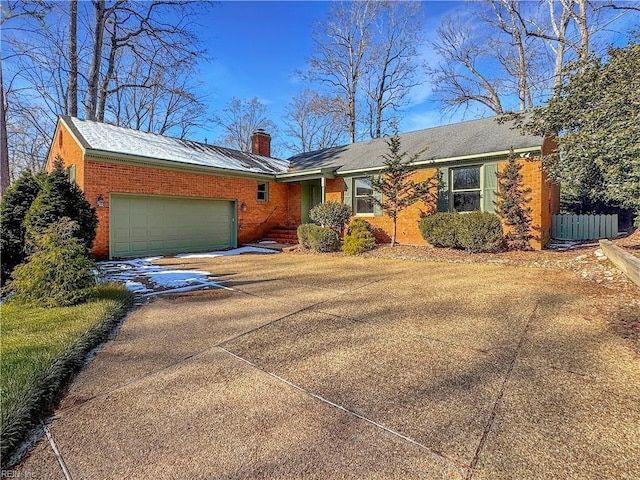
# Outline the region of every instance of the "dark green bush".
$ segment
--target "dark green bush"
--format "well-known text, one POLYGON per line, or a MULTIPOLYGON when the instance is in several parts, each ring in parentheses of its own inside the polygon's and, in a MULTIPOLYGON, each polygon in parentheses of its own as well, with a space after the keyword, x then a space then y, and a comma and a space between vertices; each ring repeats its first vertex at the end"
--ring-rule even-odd
POLYGON ((40 179, 32 175, 30 171, 25 171, 7 190, 3 196, 0 206, 0 247, 1 253, 0 257, 1 265, 0 283, 4 285, 9 278, 14 268, 26 259, 27 253, 24 247, 25 241, 25 217, 41 188, 40 179))
POLYGON ((363 253, 372 249, 375 247, 375 238, 372 232, 371 224, 362 219, 354 219, 349 225, 342 249, 345 254, 351 255, 355 255, 363 253))
POLYGON ((421 219, 419 223, 419 229, 423 238, 435 247, 460 248, 457 238, 458 225, 461 215, 457 213, 451 213, 442 212, 429 215, 421 219))
POLYGON ((86 199, 84 194, 76 184, 69 182, 61 158, 56 158, 54 170, 47 176, 43 186, 26 215, 25 222, 27 247, 34 242, 34 235, 41 234, 52 224, 62 218, 67 217, 76 222, 78 226, 74 233, 75 238, 79 239, 84 247, 86 253, 90 253, 96 234, 96 230, 98 222, 95 210, 86 199))
POLYGON ((318 205, 309 212, 310 219, 315 223, 323 227, 332 229, 334 231, 340 236, 348 223, 352 215, 351 208, 345 204, 333 201, 329 201, 318 205))
POLYGON ((475 253, 488 252, 495 252, 501 250, 503 243, 503 229, 499 217, 495 214, 483 212, 472 212, 460 215, 460 220, 456 236, 460 247, 469 252, 475 253))
POLYGON ((70 306, 81 302, 89 296, 96 283, 94 272, 96 268, 95 263, 86 256, 85 246, 74 235, 78 228, 78 223, 64 217, 50 226, 42 234, 36 233, 33 238, 33 252, 28 258, 27 262, 16 267, 13 272, 13 280, 6 285, 5 291, 13 294, 10 300, 28 305, 48 307, 70 306))
POLYGON ((419 223, 419 227, 422 237, 432 245, 438 247, 458 248, 474 253, 499 251, 503 244, 503 231, 500 219, 493 213, 473 212, 461 214, 441 212, 424 217, 419 223))

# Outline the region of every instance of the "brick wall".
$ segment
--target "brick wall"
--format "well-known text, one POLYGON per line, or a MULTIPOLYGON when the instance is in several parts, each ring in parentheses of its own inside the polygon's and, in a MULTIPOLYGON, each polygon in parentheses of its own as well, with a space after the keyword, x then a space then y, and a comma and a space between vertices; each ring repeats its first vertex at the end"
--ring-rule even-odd
MULTIPOLYGON (((559 211, 559 186, 549 181, 539 160, 520 160, 523 167, 521 171, 525 182, 531 189, 531 201, 530 205, 533 210, 532 218, 534 238, 531 242, 532 248, 541 249, 550 238, 552 215, 559 211)), ((421 236, 418 227, 418 223, 422 216, 430 210, 435 208, 435 204, 428 206, 420 201, 399 214, 397 222, 397 241, 402 244, 415 245, 429 245, 421 236)), ((379 242, 384 243, 390 242, 393 229, 393 221, 384 214, 383 216, 366 216, 362 217, 376 228, 376 237, 379 242)), ((344 201, 344 182, 341 178, 327 181, 326 199, 340 202, 344 201)), ((413 179, 417 182, 423 181, 430 176, 434 174, 435 170, 425 169, 415 173, 413 179)), ((505 164, 501 161, 499 168, 505 164)))
MULTIPOLYGON (((71 165, 75 165, 76 173, 76 182, 81 189, 84 187, 84 163, 83 151, 73 138, 65 125, 59 122, 57 131, 50 150, 46 168, 48 172, 53 169, 54 160, 58 156, 63 159, 65 167, 69 167, 71 165)), ((91 205, 95 205, 95 202, 91 205)))
POLYGON ((85 194, 93 206, 99 194, 105 199, 105 206, 97 209, 99 224, 93 251, 94 257, 105 258, 109 253, 109 194, 114 193, 124 193, 235 200, 237 204, 238 243, 248 243, 259 239, 270 229, 276 226, 298 225, 295 216, 290 219, 289 193, 290 185, 273 182, 269 182, 269 191, 268 202, 257 202, 257 180, 221 176, 113 163, 87 158, 85 168, 85 194), (246 211, 242 211, 241 204, 246 203, 246 211))

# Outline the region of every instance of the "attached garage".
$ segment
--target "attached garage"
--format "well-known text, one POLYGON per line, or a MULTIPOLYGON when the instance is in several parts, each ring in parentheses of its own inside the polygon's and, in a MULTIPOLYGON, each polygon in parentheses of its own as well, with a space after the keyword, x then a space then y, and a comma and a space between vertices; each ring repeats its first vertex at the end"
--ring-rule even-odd
POLYGON ((236 207, 234 201, 146 195, 112 194, 110 196, 109 220, 110 258, 121 258, 171 254, 232 248, 236 247, 236 207))

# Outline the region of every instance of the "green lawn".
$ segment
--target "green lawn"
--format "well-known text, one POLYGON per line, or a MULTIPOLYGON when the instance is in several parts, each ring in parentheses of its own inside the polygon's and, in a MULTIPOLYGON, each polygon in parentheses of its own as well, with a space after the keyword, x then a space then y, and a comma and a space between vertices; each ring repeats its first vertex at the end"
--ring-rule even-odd
POLYGON ((0 389, 2 461, 4 467, 12 451, 26 435, 30 429, 51 412, 68 382, 81 367, 88 352, 107 338, 109 334, 131 305, 132 295, 124 287, 113 285, 99 286, 90 300, 80 305, 57 308, 30 308, 9 302, 0 306, 1 320, 0 389))

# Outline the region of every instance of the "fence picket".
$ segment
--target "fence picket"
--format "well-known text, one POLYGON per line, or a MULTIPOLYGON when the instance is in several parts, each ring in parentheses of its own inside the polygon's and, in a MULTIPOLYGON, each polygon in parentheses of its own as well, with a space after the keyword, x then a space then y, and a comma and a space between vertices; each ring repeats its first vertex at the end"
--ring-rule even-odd
POLYGON ((586 240, 606 238, 615 238, 618 234, 618 214, 606 215, 587 215, 559 214, 552 217, 552 238, 562 240, 586 240))

